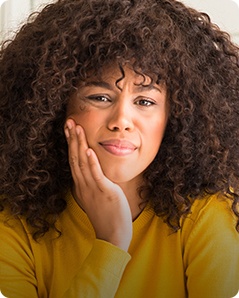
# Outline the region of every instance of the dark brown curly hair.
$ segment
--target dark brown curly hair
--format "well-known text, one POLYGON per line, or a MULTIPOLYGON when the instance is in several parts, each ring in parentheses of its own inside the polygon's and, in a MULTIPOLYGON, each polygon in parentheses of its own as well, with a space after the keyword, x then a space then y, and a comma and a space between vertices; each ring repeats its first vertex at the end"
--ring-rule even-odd
MULTIPOLYGON (((66 116, 66 107, 69 97, 75 92, 80 81, 86 79, 89 74, 99 74, 102 67, 116 61, 121 65, 130 62, 135 70, 166 83, 170 107, 170 115, 162 145, 155 159, 144 173, 145 184, 139 192, 150 201, 157 215, 164 217, 166 221, 175 231, 180 228, 180 218, 189 212, 193 200, 207 193, 225 192, 232 200, 232 208, 238 219, 239 131, 239 59, 238 48, 230 41, 230 37, 211 22, 207 15, 187 7, 180 2, 171 0, 59 0, 55 3, 48 5, 39 13, 33 14, 12 40, 2 44, 0 55, 0 153, 0 188, 1 208, 9 207, 13 215, 24 216, 34 231, 34 238, 44 235, 50 228, 54 228, 57 217, 66 207, 65 195, 72 183, 71 173, 68 163, 67 145, 63 129, 66 116)), ((236 228, 239 232, 239 221, 236 228)))

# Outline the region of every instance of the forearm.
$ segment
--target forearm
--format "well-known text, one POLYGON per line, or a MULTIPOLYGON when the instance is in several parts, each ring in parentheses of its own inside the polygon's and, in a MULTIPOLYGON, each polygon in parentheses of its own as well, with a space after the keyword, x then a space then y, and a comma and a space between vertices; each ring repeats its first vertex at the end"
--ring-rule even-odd
POLYGON ((73 280, 71 284, 69 289, 64 293, 63 298, 78 298, 76 297, 93 298, 95 297, 100 298, 109 298, 114 297, 117 290, 124 271, 126 266, 130 259, 130 255, 126 252, 115 246, 110 244, 105 241, 100 240, 96 240, 91 251, 81 267, 79 269, 78 273, 73 280))

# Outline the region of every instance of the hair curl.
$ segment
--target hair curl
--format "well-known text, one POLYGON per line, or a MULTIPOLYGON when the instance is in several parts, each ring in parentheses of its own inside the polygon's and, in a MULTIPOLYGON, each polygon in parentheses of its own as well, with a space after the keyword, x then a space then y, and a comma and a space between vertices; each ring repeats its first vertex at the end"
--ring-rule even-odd
POLYGON ((173 0, 59 0, 55 3, 48 5, 39 13, 31 15, 28 21, 19 31, 13 40, 3 43, 0 55, 0 139, 0 184, 1 206, 9 205, 14 215, 23 215, 34 230, 34 237, 38 238, 52 228, 58 215, 67 207, 64 197, 72 182, 67 153, 67 145, 63 130, 66 114, 66 107, 69 97, 75 92, 80 81, 86 79, 89 73, 99 74, 101 69, 109 63, 117 61, 121 65, 130 62, 135 70, 166 83, 170 105, 170 115, 164 138, 156 158, 144 173, 145 184, 140 193, 147 196, 158 216, 164 216, 167 223, 176 231, 180 226, 180 218, 189 212, 193 199, 207 193, 223 192, 229 194, 233 201, 232 208, 238 218, 238 188, 239 158, 238 154, 239 132, 238 118, 239 114, 239 62, 238 49, 230 40, 229 35, 221 31, 216 25, 212 24, 208 16, 173 0))

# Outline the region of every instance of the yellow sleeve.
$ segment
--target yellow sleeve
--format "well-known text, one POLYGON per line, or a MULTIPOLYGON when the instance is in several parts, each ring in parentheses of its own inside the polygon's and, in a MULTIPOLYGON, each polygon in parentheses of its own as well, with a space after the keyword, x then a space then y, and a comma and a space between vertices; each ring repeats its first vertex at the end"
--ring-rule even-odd
POLYGON ((93 297, 102 298, 113 298, 117 290, 125 268, 131 257, 128 253, 113 245, 107 242, 100 240, 96 239, 92 249, 88 256, 81 267, 78 273, 75 277, 68 291, 64 294, 64 298, 76 298, 80 297, 85 298, 95 298, 93 297))
POLYGON ((0 289, 3 295, 10 298, 38 298, 37 289, 37 282, 35 277, 34 266, 34 260, 33 255, 31 251, 28 237, 26 232, 25 232, 20 220, 9 220, 6 224, 4 221, 4 214, 2 211, 0 214, 0 289))
POLYGON ((204 206, 200 202, 195 204, 191 217, 186 220, 191 227, 191 229, 185 246, 184 259, 187 280, 188 298, 230 298, 235 296, 239 289, 239 234, 235 228, 236 220, 231 210, 231 204, 229 200, 224 200, 218 199, 215 195, 209 198, 204 206), (195 212, 196 216, 193 215, 195 212))
MULTIPOLYGON (((39 298, 48 297, 47 292, 42 296, 39 295, 39 291, 42 292, 42 288, 38 290, 38 281, 36 277, 35 262, 35 257, 29 233, 19 219, 11 219, 5 223, 5 212, 0 212, 0 290, 5 297, 12 298, 39 298)), ((125 268, 130 259, 130 255, 126 252, 115 246, 107 242, 96 239, 90 252, 80 268, 78 273, 72 281, 66 293, 62 293, 62 297, 69 298, 75 298, 79 297, 88 298, 108 298, 113 297, 117 289, 125 268)))

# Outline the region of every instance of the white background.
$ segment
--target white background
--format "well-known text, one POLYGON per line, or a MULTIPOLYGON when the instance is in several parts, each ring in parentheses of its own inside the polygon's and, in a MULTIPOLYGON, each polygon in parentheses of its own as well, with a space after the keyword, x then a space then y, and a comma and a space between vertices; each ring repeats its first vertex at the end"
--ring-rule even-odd
MULTIPOLYGON (((239 0, 180 0, 184 3, 201 11, 208 13, 214 23, 215 23, 222 29, 230 33, 232 37, 233 41, 239 45, 239 0)), ((41 8, 46 4, 51 2, 54 0, 0 0, 0 41, 10 36, 12 31, 14 32, 19 26, 23 22, 25 21, 28 15, 32 12, 41 8)))

